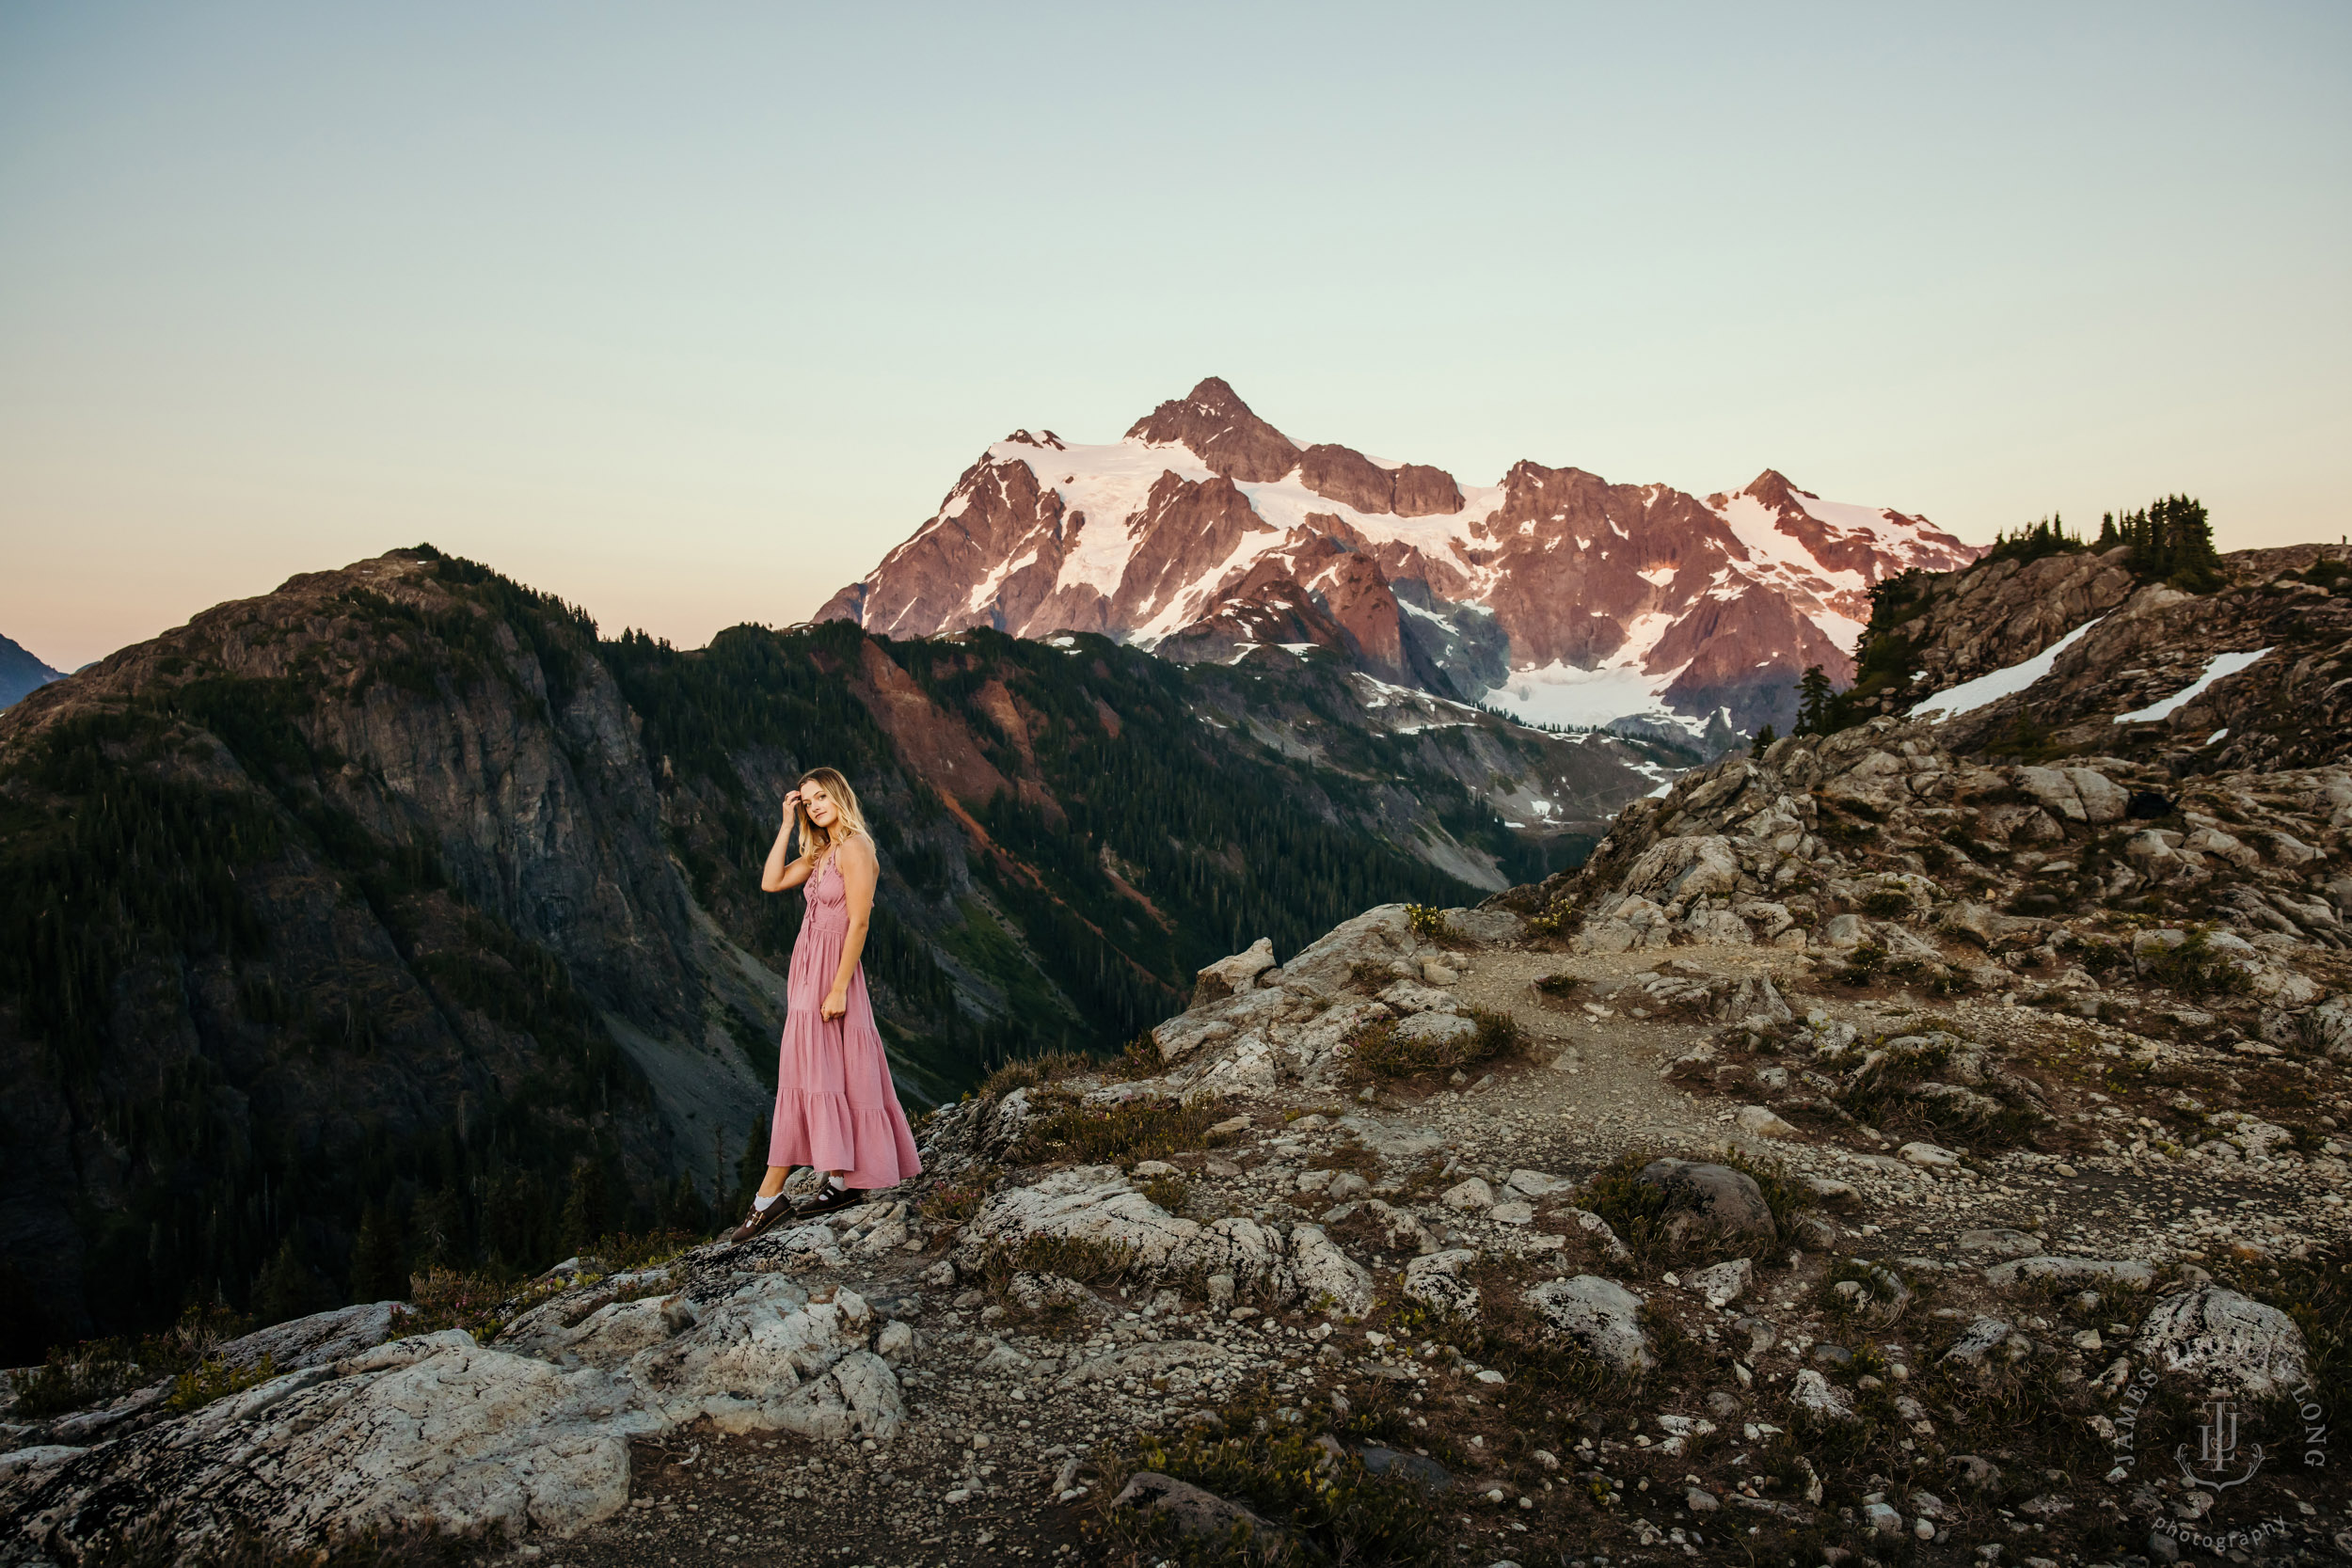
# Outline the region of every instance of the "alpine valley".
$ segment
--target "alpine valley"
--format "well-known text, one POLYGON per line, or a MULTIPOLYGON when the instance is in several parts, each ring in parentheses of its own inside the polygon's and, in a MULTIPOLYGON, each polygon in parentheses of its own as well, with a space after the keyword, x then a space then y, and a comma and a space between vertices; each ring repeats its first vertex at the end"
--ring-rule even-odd
POLYGON ((1466 487, 1446 471, 1323 443, 1302 447, 1256 415, 1225 381, 1212 377, 1135 422, 1119 443, 1088 446, 1022 430, 994 444, 958 480, 932 518, 818 612, 893 637, 926 637, 979 626, 1035 639, 1066 630, 1099 633, 1186 662, 1237 659, 1260 649, 1327 649, 1367 674, 1554 725, 1596 725, 1629 719, 1680 728, 1720 749, 1732 736, 1792 721, 1799 673, 1816 664, 1837 685, 1850 681, 1873 585, 1913 568, 1933 573, 1965 565, 1980 552, 1916 515, 1822 500, 1770 469, 1736 494, 1692 495, 1663 484, 1615 484, 1581 469, 1518 462, 1493 485, 1466 487))

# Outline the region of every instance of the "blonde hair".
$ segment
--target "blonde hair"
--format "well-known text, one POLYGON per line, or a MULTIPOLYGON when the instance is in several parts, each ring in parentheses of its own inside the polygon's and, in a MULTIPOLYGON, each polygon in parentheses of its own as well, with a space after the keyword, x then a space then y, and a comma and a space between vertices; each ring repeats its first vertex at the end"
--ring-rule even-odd
POLYGON ((818 827, 808 814, 805 803, 796 803, 795 813, 803 859, 819 859, 851 837, 862 834, 871 837, 854 791, 841 772, 825 766, 809 769, 802 775, 796 788, 813 784, 824 789, 838 812, 834 826, 829 830, 818 827))

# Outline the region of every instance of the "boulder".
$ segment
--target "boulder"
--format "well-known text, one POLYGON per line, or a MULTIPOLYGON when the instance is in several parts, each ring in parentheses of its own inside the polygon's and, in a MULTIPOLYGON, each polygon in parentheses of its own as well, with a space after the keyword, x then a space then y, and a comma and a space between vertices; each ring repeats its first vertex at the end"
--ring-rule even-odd
POLYGON ((2053 816, 2078 822, 2088 821, 2088 814, 2067 771, 2050 768, 2024 767, 2016 769, 2016 785, 2053 816))
POLYGON ((1373 1276, 1329 1239, 1321 1226, 1295 1225, 1289 1238, 1292 1271, 1298 1294, 1308 1306, 1327 1303, 1326 1310, 1359 1318, 1371 1310, 1375 1300, 1373 1276))
POLYGON ((1702 1297, 1710 1307, 1721 1308, 1738 1300, 1749 1288, 1753 1275, 1753 1264, 1748 1259, 1737 1259, 1707 1268, 1684 1277, 1684 1284, 1702 1297))
POLYGON ((2034 1236, 2009 1227, 1963 1229, 1956 1242, 1962 1251, 1990 1251, 2012 1258, 2037 1254, 2042 1244, 2034 1236))
POLYGON ((1231 1545, 1237 1535, 1279 1560, 1289 1551, 1289 1533, 1252 1511, 1190 1483, 1152 1470, 1135 1473, 1113 1501, 1113 1508, 1130 1508, 1160 1517, 1188 1540, 1217 1548, 1231 1545))
POLYGON ((1395 1040, 1437 1050, 1467 1044, 1477 1033, 1477 1025, 1472 1020, 1456 1014, 1429 1011, 1415 1014, 1398 1022, 1391 1037, 1395 1040))
POLYGON ((1253 989, 1259 975, 1275 966, 1271 939, 1261 938, 1246 950, 1198 970, 1191 1003, 1193 1006, 1200 1006, 1253 989))
POLYGON ((1350 984, 1354 966, 1359 963, 1391 964, 1406 958, 1417 958, 1422 945, 1413 934, 1403 904, 1380 905, 1340 925, 1293 957, 1283 968, 1283 987, 1327 997, 1336 995, 1350 984))
POLYGON ((1661 903, 1692 900, 1706 895, 1736 893, 1740 874, 1737 853, 1730 840, 1721 835, 1664 838, 1642 853, 1620 884, 1627 892, 1661 903))
POLYGON ((1994 1265, 1983 1271, 1987 1283, 1998 1289, 2009 1289, 2023 1283, 2052 1284, 2068 1287, 2101 1287, 2108 1289, 2147 1290, 2154 1283, 2154 1270, 2149 1263, 2134 1260, 2098 1259, 2069 1256, 2032 1256, 1994 1265))
POLYGON ((2008 1322, 1981 1315, 1975 1319, 1942 1356, 1941 1360, 1969 1372, 1979 1373, 2027 1358, 2032 1353, 2032 1342, 2015 1331, 2008 1322))
POLYGON ((1741 1132, 1760 1137, 1781 1139, 1799 1136, 1799 1130, 1761 1104, 1740 1107, 1734 1121, 1741 1132))
POLYGON ((1616 1283, 1597 1275, 1581 1275, 1542 1283, 1523 1292, 1522 1299, 1538 1312, 1552 1330, 1570 1338, 1612 1369, 1620 1372, 1643 1371, 1657 1364, 1648 1337, 1639 1321, 1644 1300, 1616 1283))
POLYGON ((1503 909, 1452 909, 1444 914, 1446 929, 1456 938, 1482 947, 1502 946, 1518 941, 1524 934, 1525 923, 1519 916, 1503 909))
POLYGON ((1114 1166, 1079 1166, 1055 1172, 1033 1186, 1008 1188, 993 1195, 967 1225, 953 1257, 960 1271, 968 1275, 981 1271, 992 1253, 1015 1251, 1031 1239, 1074 1241, 1098 1246, 1124 1258, 1130 1270, 1147 1278, 1187 1272, 1230 1274, 1244 1289, 1282 1298, 1293 1289, 1282 1237, 1249 1219, 1232 1216, 1205 1225, 1169 1214, 1134 1188, 1114 1166))
POLYGON ((1449 1208, 1484 1213, 1494 1207, 1496 1200, 1490 1185, 1482 1179, 1472 1176, 1441 1194, 1441 1201, 1449 1208))
POLYGON ((1790 1405, 1793 1412, 1816 1421, 1851 1421, 1857 1417, 1840 1391, 1829 1384, 1823 1374, 1811 1368, 1797 1372, 1790 1393, 1790 1405))
MULTIPOLYGON (((707 1418, 723 1431, 788 1431, 813 1439, 891 1438, 905 1418, 895 1373, 866 1346, 874 1324, 866 1304, 846 1290, 820 1303, 785 1275, 708 1272, 695 1289, 703 1301, 664 1314, 665 1301, 609 1303, 579 1323, 573 1365, 479 1345, 459 1329, 411 1337, 306 1368, 112 1442, 0 1470, 0 1539, 39 1535, 46 1551, 79 1557, 95 1536, 149 1517, 168 1517, 176 1544, 193 1548, 235 1529, 255 1530, 284 1546, 308 1550, 373 1530, 572 1534, 618 1512, 628 1500, 629 1442, 707 1418)), ((316 1323, 282 1338, 295 1356, 322 1338, 316 1323)))
POLYGON ((1706 908, 1692 911, 1683 922, 1683 929, 1692 943, 1722 945, 1749 945, 1756 941, 1755 932, 1743 919, 1729 911, 1706 908))
POLYGON ((2197 1380, 2209 1392, 2230 1392, 2260 1400, 2293 1391, 2308 1380, 2312 1355, 2300 1329, 2285 1313, 2221 1286, 2207 1284, 2164 1298, 2147 1314, 2136 1341, 2136 1353, 2163 1371, 2197 1380))
POLYGON ((1460 1271, 1477 1260, 1477 1253, 1465 1249, 1448 1249, 1415 1258, 1406 1268, 1405 1293, 1436 1308, 1445 1315, 1462 1319, 1476 1319, 1481 1299, 1477 1288, 1459 1276, 1460 1271))
POLYGON ((1756 1182, 1745 1174, 1725 1165, 1663 1158, 1647 1164, 1637 1175, 1636 1181, 1659 1191, 1665 1199, 1668 1233, 1679 1241, 1710 1234, 1725 1238, 1754 1238, 1771 1242, 1777 1239, 1777 1226, 1756 1182))

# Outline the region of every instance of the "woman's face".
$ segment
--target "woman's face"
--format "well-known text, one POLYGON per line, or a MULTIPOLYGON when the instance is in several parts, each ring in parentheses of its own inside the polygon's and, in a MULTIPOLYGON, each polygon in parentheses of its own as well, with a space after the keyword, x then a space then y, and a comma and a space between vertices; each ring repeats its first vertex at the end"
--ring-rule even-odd
POLYGON ((839 816, 838 807, 821 784, 812 782, 801 785, 802 801, 810 819, 818 829, 830 830, 839 816))

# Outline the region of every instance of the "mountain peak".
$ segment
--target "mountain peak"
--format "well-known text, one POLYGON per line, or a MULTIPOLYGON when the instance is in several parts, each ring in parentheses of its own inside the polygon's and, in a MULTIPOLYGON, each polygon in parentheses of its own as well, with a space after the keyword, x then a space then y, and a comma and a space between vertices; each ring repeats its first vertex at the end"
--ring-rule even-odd
POLYGON ((64 674, 51 667, 5 635, 0 635, 0 707, 6 707, 38 687, 65 678, 64 674))
POLYGON ((1300 451, 1286 436, 1256 415, 1226 381, 1214 375, 1200 380, 1184 399, 1166 401, 1128 429, 1125 436, 1156 445, 1182 445, 1193 451, 1206 467, 1229 479, 1244 483, 1271 483, 1287 475, 1299 462, 1300 451))

